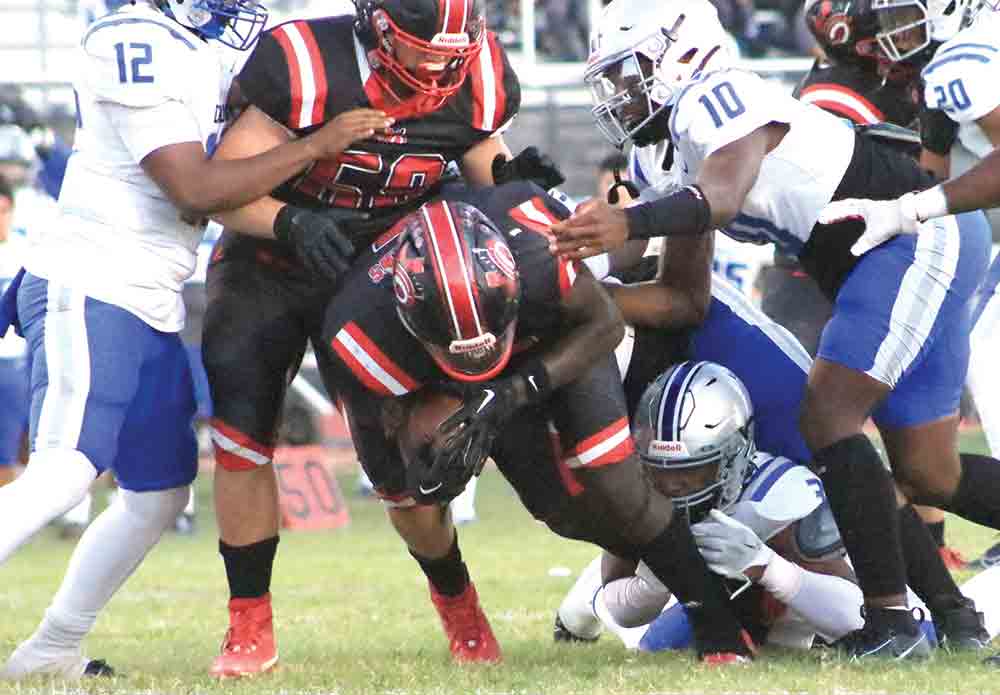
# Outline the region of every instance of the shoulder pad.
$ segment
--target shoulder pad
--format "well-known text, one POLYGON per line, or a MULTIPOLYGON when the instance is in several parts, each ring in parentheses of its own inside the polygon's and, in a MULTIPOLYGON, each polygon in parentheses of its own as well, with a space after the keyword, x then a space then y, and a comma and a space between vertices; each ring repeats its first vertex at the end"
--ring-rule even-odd
POLYGON ((921 73, 924 81, 924 100, 928 107, 944 110, 954 121, 961 123, 975 121, 1000 106, 1000 85, 997 79, 997 67, 1000 62, 1000 48, 979 43, 959 42, 949 42, 942 46, 921 73))
POLYGON ((813 511, 823 500, 822 485, 818 478, 806 467, 783 457, 776 457, 759 452, 753 456, 753 461, 758 467, 745 487, 739 501, 728 511, 733 516, 753 529, 765 541, 790 524, 803 518, 813 511))
POLYGON ((469 110, 468 116, 472 127, 477 130, 493 134, 504 131, 519 111, 521 98, 519 81, 499 40, 493 32, 488 32, 482 49, 477 59, 473 61, 466 79, 466 85, 460 94, 467 95, 467 102, 462 110, 469 110))
POLYGON ((894 143, 899 143, 907 145, 920 145, 920 134, 911 129, 902 127, 891 123, 884 122, 871 124, 855 125, 855 130, 860 134, 894 143))
POLYGON ((154 106, 171 99, 182 99, 187 92, 183 77, 189 74, 188 66, 200 48, 196 38, 165 19, 155 18, 137 13, 116 13, 91 25, 81 41, 84 62, 80 67, 84 86, 100 100, 138 108, 154 106))
POLYGON ((817 562, 842 557, 845 553, 843 543, 836 523, 828 503, 825 501, 798 523, 795 530, 795 543, 802 558, 810 561, 817 562))

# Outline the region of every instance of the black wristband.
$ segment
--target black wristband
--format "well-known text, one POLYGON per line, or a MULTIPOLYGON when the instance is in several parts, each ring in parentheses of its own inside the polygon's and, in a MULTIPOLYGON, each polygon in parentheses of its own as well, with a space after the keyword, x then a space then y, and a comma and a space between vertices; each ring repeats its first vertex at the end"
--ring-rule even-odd
POLYGON ((698 185, 689 185, 661 199, 626 208, 625 212, 629 229, 629 239, 649 239, 661 237, 698 234, 708 231, 711 218, 711 207, 698 185))
POLYGON ((276 239, 283 242, 288 242, 295 213, 301 210, 291 205, 285 205, 278 211, 273 224, 272 230, 276 239))
POLYGON ((548 371, 541 359, 536 358, 521 367, 518 372, 525 382, 526 394, 530 402, 534 403, 543 400, 548 397, 552 390, 552 385, 548 371))

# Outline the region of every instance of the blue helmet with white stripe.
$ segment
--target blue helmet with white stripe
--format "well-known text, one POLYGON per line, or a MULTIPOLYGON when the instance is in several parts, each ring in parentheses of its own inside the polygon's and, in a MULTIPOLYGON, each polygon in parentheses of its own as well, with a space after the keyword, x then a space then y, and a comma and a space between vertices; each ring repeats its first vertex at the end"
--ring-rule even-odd
POLYGON ((632 429, 636 447, 657 489, 673 499, 676 509, 686 510, 692 523, 702 519, 712 508, 726 509, 739 499, 744 483, 752 472, 751 457, 755 450, 753 431, 753 408, 748 391, 739 378, 728 369, 716 363, 685 361, 671 368, 659 376, 644 392, 633 419, 632 429))

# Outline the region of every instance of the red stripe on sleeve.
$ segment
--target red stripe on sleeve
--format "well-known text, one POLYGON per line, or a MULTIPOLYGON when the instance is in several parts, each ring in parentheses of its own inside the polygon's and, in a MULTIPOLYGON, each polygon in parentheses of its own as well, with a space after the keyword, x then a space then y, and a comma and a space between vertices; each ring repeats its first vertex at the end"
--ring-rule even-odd
POLYGON ((297 25, 307 47, 310 59, 314 88, 314 97, 311 117, 312 121, 310 125, 320 124, 324 122, 325 109, 328 87, 325 66, 318 44, 312 31, 308 24, 304 22, 297 25))
POLYGON ((284 53, 289 72, 290 100, 289 114, 285 124, 295 128, 297 118, 302 106, 302 81, 299 63, 290 40, 282 27, 278 27, 272 34, 276 38, 284 53))
POLYGON ((495 102, 494 115, 491 131, 495 131, 503 125, 507 99, 504 83, 505 78, 504 65, 500 45, 494 33, 490 32, 487 36, 487 45, 483 48, 489 50, 494 69, 495 102))
POLYGON ((381 350, 377 346, 365 332, 353 320, 344 327, 347 332, 355 341, 381 368, 409 391, 417 390, 421 384, 412 377, 381 350))

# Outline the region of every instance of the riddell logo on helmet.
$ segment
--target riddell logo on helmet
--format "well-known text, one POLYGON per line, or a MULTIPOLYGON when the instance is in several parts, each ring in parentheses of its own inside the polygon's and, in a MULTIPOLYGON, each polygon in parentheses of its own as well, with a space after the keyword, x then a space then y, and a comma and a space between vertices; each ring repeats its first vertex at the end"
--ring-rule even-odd
POLYGON ((474 338, 463 340, 456 340, 451 342, 449 346, 449 352, 452 354, 471 354, 474 356, 480 356, 493 349, 497 342, 496 337, 491 333, 486 333, 474 338))
POLYGON ((431 41, 431 45, 453 47, 467 47, 471 44, 467 33, 440 33, 435 35, 431 41))
POLYGON ((689 453, 685 443, 678 441, 652 440, 649 444, 647 454, 651 457, 674 459, 685 458, 689 458, 689 453))

